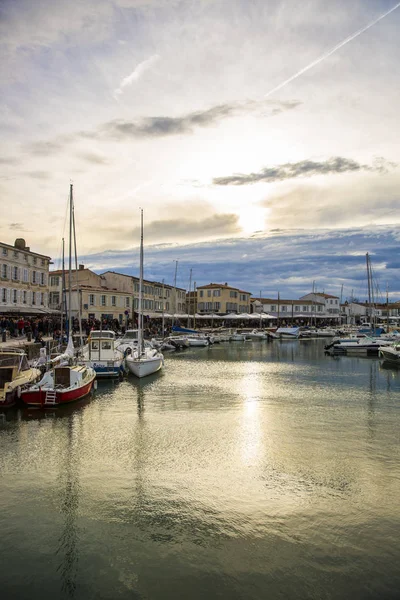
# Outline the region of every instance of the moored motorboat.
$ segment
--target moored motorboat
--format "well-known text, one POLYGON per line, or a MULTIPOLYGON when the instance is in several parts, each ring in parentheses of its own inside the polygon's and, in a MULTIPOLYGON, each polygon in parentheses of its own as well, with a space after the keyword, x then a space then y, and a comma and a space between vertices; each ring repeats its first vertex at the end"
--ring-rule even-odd
POLYGON ((393 342, 391 341, 378 338, 371 338, 366 336, 362 338, 344 339, 339 339, 326 346, 325 347, 325 352, 336 354, 356 355, 365 356, 378 356, 380 348, 393 346, 393 342))
POLYGON ((27 357, 25 352, 19 349, 0 350, 0 407, 10 407, 14 405, 21 396, 22 391, 39 380, 41 376, 41 372, 39 368, 31 367, 28 362, 27 357))
POLYGON ((123 350, 115 348, 115 332, 107 330, 93 330, 90 334, 87 345, 82 348, 82 357, 85 364, 91 367, 95 370, 97 378, 115 378, 123 375, 123 366, 124 354, 123 350))
POLYGON ((400 366, 400 342, 397 342, 391 346, 381 346, 379 349, 379 357, 390 363, 395 365, 400 366))
POLYGON ((281 339, 295 339, 299 338, 300 334, 300 328, 298 327, 279 327, 275 332, 276 335, 281 339))

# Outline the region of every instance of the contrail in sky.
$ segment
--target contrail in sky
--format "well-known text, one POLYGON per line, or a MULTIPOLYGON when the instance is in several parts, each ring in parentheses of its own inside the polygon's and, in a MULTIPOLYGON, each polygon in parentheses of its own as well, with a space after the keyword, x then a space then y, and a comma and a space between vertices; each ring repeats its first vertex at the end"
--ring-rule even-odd
POLYGON ((351 35, 328 51, 292 76, 268 92, 264 97, 268 97, 288 84, 330 56, 338 50, 347 44, 376 24, 398 8, 400 7, 400 1, 392 8, 361 29, 351 35))

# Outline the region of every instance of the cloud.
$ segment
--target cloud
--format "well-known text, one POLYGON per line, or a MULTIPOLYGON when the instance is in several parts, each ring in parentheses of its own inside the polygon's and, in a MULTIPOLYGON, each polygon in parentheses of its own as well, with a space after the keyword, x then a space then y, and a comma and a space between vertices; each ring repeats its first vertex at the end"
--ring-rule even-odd
POLYGON ((295 109, 302 103, 295 100, 283 102, 258 102, 248 101, 244 103, 234 103, 217 105, 205 110, 192 112, 182 116, 176 117, 163 116, 147 117, 134 121, 119 119, 102 124, 96 133, 84 132, 83 137, 94 137, 118 139, 126 139, 138 137, 161 137, 173 135, 190 134, 197 128, 211 126, 226 118, 256 110, 270 108, 268 116, 274 116, 286 111, 295 109))
POLYGON ((79 157, 89 162, 94 164, 105 165, 109 164, 109 160, 105 157, 100 155, 93 152, 88 152, 84 153, 81 153, 77 155, 79 157))
POLYGON ((49 179, 51 178, 51 174, 50 172, 40 171, 28 171, 30 172, 25 172, 24 175, 33 179, 37 179, 42 180, 49 179))
POLYGON ((113 96, 116 100, 120 96, 121 96, 125 88, 130 86, 141 78, 145 72, 151 68, 161 57, 156 54, 138 64, 132 73, 121 80, 118 88, 114 90, 113 96))
MULTIPOLYGON (((389 281, 389 295, 391 301, 400 300, 400 272, 395 254, 398 249, 398 241, 400 237, 400 227, 368 225, 368 227, 330 230, 289 229, 264 233, 255 237, 230 239, 180 245, 145 245, 145 277, 160 281, 164 278, 168 284, 173 282, 174 260, 179 259, 178 286, 187 287, 189 279, 189 270, 193 268, 193 280, 199 285, 214 282, 225 282, 251 292, 257 297, 261 289, 263 296, 276 298, 279 290, 282 298, 296 299, 310 291, 314 280, 317 290, 340 296, 343 283, 343 300, 353 295, 365 299, 367 295, 367 281, 365 261, 366 252, 370 253, 377 288, 381 287, 381 293, 377 293, 377 302, 385 295, 386 282, 389 281)), ((136 248, 131 250, 106 252, 79 258, 97 272, 108 269, 138 275, 138 252, 136 248)))
MULTIPOLYGON (((151 221, 145 225, 145 229, 144 234, 146 243, 153 243, 166 241, 173 244, 185 242, 192 239, 208 239, 215 236, 232 235, 240 232, 240 228, 237 215, 231 214, 214 214, 203 218, 193 219, 185 217, 151 221)), ((104 234, 107 234, 107 238, 110 242, 114 239, 121 243, 130 244, 139 243, 140 237, 140 227, 130 228, 121 223, 117 225, 108 225, 104 230, 104 234)), ((102 227, 98 225, 97 230, 101 231, 102 227)), ((193 215, 193 210, 188 211, 193 215)))
MULTIPOLYGON (((310 177, 318 175, 322 175, 339 174, 351 172, 366 171, 373 171, 382 173, 386 168, 381 158, 378 164, 371 166, 359 163, 351 159, 340 157, 333 157, 323 162, 318 162, 310 160, 305 160, 295 163, 288 163, 271 167, 266 167, 257 173, 243 174, 237 174, 230 176, 213 178, 214 185, 247 185, 262 182, 270 183, 271 182, 281 181, 303 177, 310 177)), ((394 163, 386 163, 390 166, 394 163)))
POLYGON ((270 229, 279 228, 283 224, 287 227, 309 227, 312 223, 313 227, 343 227, 350 226, 356 221, 361 226, 371 223, 381 224, 396 222, 400 197, 398 190, 398 183, 395 177, 377 178, 374 182, 369 180, 347 184, 333 183, 328 186, 305 182, 289 184, 282 184, 284 188, 289 185, 293 186, 288 189, 283 189, 281 193, 273 193, 259 203, 261 207, 268 209, 267 221, 270 229))

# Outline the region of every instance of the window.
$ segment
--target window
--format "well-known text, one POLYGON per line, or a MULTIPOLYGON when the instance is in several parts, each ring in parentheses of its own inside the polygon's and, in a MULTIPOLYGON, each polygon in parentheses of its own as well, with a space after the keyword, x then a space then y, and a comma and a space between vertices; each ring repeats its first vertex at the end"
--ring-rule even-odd
POLYGON ((212 290, 207 290, 207 296, 210 297, 211 297, 212 294, 212 290))
POLYGON ((130 306, 130 299, 131 298, 127 297, 125 299, 125 306, 128 307, 130 306))
POLYGON ((200 294, 199 294, 202 299, 203 296, 203 290, 200 290, 200 294))
POLYGON ((40 293, 40 305, 44 305, 44 295, 45 297, 44 293, 40 293))
POLYGON ((219 302, 214 302, 214 310, 219 311, 221 306, 221 303, 219 302))
POLYGON ((52 276, 50 279, 50 285, 58 287, 59 285, 59 277, 57 276, 52 276))
POLYGON ((46 281, 45 280, 45 275, 42 271, 42 273, 40 273, 40 283, 41 285, 45 285, 46 281))
POLYGON ((32 305, 35 305, 36 303, 36 292, 33 291, 32 294, 32 305))
POLYGON ((23 282, 27 283, 29 280, 29 273, 28 269, 23 269, 23 282))
POLYGON ((19 254, 17 251, 13 251, 13 256, 16 258, 18 258, 19 254))
POLYGON ((106 297, 105 295, 101 295, 101 306, 106 306, 106 297))
POLYGON ((276 312, 276 305, 271 305, 271 310, 272 312, 276 312))
POLYGON ((111 302, 112 306, 116 306, 116 296, 112 296, 111 298, 111 302))
POLYGON ((236 291, 231 290, 230 293, 230 297, 233 298, 237 298, 238 295, 236 291))
POLYGON ((35 256, 33 259, 33 264, 36 265, 37 263, 37 259, 35 256))
POLYGON ((302 308, 303 312, 308 312, 308 306, 303 306, 302 308))
POLYGON ((95 295, 91 294, 89 296, 89 302, 90 306, 94 306, 95 304, 95 295))
POLYGON ((139 292, 139 285, 140 284, 136 283, 134 285, 134 290, 135 292, 139 292))
POLYGON ((45 259, 41 259, 41 265, 44 266, 45 266, 45 259))
POLYGON ((3 247, 2 250, 2 254, 5 256, 9 255, 8 254, 8 249, 3 247))
POLYGON ((134 309, 138 310, 136 309, 138 309, 139 302, 138 298, 135 298, 134 301, 134 309))
POLYGON ((102 341, 101 346, 102 350, 111 350, 111 342, 109 341, 102 341))
POLYGON ((294 308, 295 312, 300 312, 300 306, 296 305, 295 306, 294 308))
POLYGON ((7 275, 8 269, 6 264, 3 264, 2 267, 1 275, 3 278, 7 278, 7 275))
POLYGON ((37 283, 37 273, 36 271, 32 271, 32 283, 37 283))
POLYGON ((320 304, 317 309, 318 312, 322 312, 322 307, 320 304))
POLYGON ((213 296, 218 297, 222 296, 221 295, 221 290, 214 290, 213 292, 213 296))
POLYGON ((2 302, 7 302, 7 289, 5 288, 4 287, 1 291, 1 298, 2 302))
POLYGON ((17 303, 17 290, 15 289, 13 290, 12 291, 12 297, 13 299, 12 298, 13 303, 17 303))
POLYGON ((281 311, 283 312, 287 312, 287 307, 288 306, 284 305, 281 307, 281 311))
POLYGON ((18 267, 13 267, 12 276, 13 280, 17 280, 19 279, 19 275, 18 271, 19 271, 18 267))
POLYGON ((27 292, 25 289, 23 292, 23 304, 26 304, 27 302, 27 292))

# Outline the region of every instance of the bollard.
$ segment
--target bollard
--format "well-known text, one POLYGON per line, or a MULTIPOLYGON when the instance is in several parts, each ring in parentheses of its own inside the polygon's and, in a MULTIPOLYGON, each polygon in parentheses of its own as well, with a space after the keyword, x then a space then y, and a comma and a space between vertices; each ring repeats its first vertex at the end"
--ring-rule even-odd
POLYGON ((33 333, 29 332, 27 334, 27 342, 31 342, 32 340, 32 334, 33 333))
POLYGON ((3 343, 7 341, 7 339, 6 330, 3 330, 2 333, 2 341, 3 343))

